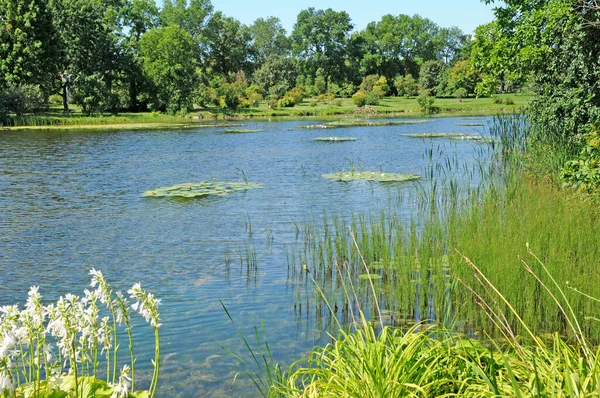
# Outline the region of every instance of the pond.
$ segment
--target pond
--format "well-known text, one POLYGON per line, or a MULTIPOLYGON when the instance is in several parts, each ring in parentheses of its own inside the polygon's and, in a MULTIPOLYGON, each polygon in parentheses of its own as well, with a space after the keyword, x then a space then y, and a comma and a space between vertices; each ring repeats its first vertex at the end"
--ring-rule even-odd
MULTIPOLYGON (((443 152, 474 165, 485 143, 469 140, 412 138, 403 135, 436 132, 485 134, 489 118, 458 118, 428 118, 426 123, 342 127, 328 130, 298 128, 318 121, 240 122, 240 133, 227 133, 220 127, 169 131, 56 131, 0 132, 0 305, 25 302, 29 286, 38 285, 45 299, 54 300, 67 293, 81 294, 89 283, 88 271, 93 267, 102 270, 115 290, 126 289, 136 281, 162 299, 161 314, 162 365, 158 396, 257 396, 249 379, 242 377, 230 388, 236 373, 245 367, 223 349, 246 355, 236 326, 249 340, 253 340, 253 327, 265 324, 261 337, 268 341, 275 359, 286 365, 308 352, 315 344, 327 342, 326 331, 307 314, 300 315, 294 310, 296 285, 289 275, 288 250, 298 244, 298 231, 307 222, 324 219, 323 213, 344 217, 393 208, 398 217, 409 220, 419 211, 411 199, 428 180, 425 171, 432 162, 426 151, 443 152), (233 192, 228 195, 186 199, 142 197, 145 191, 178 184, 207 181, 245 181, 261 184, 263 188, 233 192), (420 182, 382 183, 365 181, 339 182, 321 175, 350 170, 362 170, 424 175, 420 182), (357 140, 315 141, 322 136, 352 137, 357 140), (222 305, 226 306, 236 324, 230 322, 222 305)), ((139 387, 148 387, 151 370, 152 333, 136 327, 138 362, 135 368, 139 387)))

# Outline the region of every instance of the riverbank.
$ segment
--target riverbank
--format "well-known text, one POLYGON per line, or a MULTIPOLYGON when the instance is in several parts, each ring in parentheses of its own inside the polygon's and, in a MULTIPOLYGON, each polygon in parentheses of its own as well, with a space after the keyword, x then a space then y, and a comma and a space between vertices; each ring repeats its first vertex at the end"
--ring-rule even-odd
POLYGON ((20 117, 13 117, 11 126, 0 127, 5 130, 60 129, 76 128, 93 130, 98 129, 181 129, 213 127, 215 123, 242 121, 250 119, 258 121, 269 120, 300 120, 307 119, 332 120, 347 118, 434 117, 459 116, 488 116, 505 113, 517 113, 534 97, 527 95, 513 95, 508 94, 490 98, 466 98, 461 100, 453 98, 439 98, 435 100, 433 114, 423 114, 415 98, 406 98, 390 97, 382 99, 379 105, 359 108, 355 106, 351 99, 338 99, 326 102, 308 98, 294 107, 270 109, 266 101, 261 101, 258 107, 233 111, 216 107, 205 107, 184 115, 169 115, 155 112, 149 113, 123 113, 116 115, 107 114, 92 116, 86 116, 81 113, 78 107, 74 105, 72 115, 66 116, 58 109, 52 109, 48 112, 20 117))

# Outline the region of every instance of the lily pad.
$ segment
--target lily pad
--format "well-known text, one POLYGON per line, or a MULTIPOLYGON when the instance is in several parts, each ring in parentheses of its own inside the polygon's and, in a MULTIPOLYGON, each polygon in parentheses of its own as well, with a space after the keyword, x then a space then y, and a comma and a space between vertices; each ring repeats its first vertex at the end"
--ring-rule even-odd
POLYGON ((429 138, 443 138, 461 140, 468 140, 473 141, 486 142, 490 141, 490 138, 479 135, 466 134, 462 133, 450 133, 434 132, 429 133, 407 134, 403 136, 414 138, 420 138, 424 139, 429 138))
POLYGON ((358 277, 362 280, 369 280, 369 279, 373 280, 377 280, 382 278, 382 276, 378 274, 374 273, 367 274, 365 273, 366 274, 362 274, 358 277))
POLYGON ((482 123, 481 123, 456 123, 457 126, 477 127, 481 127, 486 125, 482 123))
POLYGON ((352 171, 343 172, 332 174, 323 174, 323 177, 345 182, 361 180, 365 181, 386 182, 400 182, 416 180, 422 177, 415 174, 407 174, 389 173, 365 171, 362 172, 352 171))
POLYGON ((265 130, 255 129, 229 129, 222 131, 225 133, 249 133, 262 132, 265 130))
POLYGON ((322 124, 308 125, 297 127, 300 129, 329 129, 349 127, 378 127, 383 126, 406 125, 428 123, 428 120, 417 120, 395 121, 378 121, 352 120, 347 121, 345 120, 340 120, 338 121, 330 122, 322 124))
POLYGON ((147 191, 141 195, 145 197, 168 197, 191 198, 202 197, 210 195, 225 195, 233 192, 257 188, 262 188, 262 186, 254 183, 236 182, 224 182, 207 181, 199 183, 188 183, 176 185, 169 187, 163 187, 147 191))
POLYGON ((325 142, 341 142, 356 141, 357 139, 358 138, 350 137, 337 137, 331 136, 333 137, 318 137, 313 139, 314 141, 325 142))

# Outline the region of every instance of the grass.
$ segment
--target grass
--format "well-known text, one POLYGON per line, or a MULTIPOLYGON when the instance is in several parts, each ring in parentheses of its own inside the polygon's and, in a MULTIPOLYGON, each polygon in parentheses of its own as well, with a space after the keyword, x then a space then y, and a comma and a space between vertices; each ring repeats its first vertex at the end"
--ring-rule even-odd
MULTIPOLYGON (((249 118, 268 119, 275 117, 287 118, 318 117, 335 117, 341 115, 350 115, 358 117, 405 117, 424 117, 415 98, 386 97, 378 105, 367 108, 357 108, 350 98, 341 99, 340 106, 334 106, 330 103, 317 102, 313 99, 307 99, 294 107, 288 108, 269 109, 266 101, 261 101, 258 107, 233 111, 216 107, 207 107, 193 112, 187 115, 170 115, 159 113, 121 113, 117 115, 105 114, 93 116, 84 116, 77 105, 71 106, 72 112, 68 117, 58 108, 52 108, 47 112, 19 117, 13 117, 11 125, 3 127, 10 130, 17 129, 38 129, 74 127, 90 129, 125 128, 135 128, 144 129, 173 127, 178 128, 191 128, 202 127, 215 120, 241 120, 249 118)), ((500 113, 512 113, 519 110, 533 98, 527 95, 502 95, 512 98, 516 104, 509 106, 495 103, 493 98, 466 98, 461 101, 453 98, 437 98, 435 104, 435 113, 440 116, 454 115, 471 116, 493 115, 500 113)), ((221 127, 237 126, 229 125, 221 127)))

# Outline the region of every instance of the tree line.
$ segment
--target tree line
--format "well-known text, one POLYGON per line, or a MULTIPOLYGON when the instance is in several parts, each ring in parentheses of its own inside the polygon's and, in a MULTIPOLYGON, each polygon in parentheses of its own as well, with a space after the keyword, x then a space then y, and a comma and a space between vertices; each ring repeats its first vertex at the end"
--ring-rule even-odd
POLYGON ((364 30, 356 31, 347 12, 310 8, 301 11, 291 33, 287 33, 277 17, 259 18, 249 27, 215 9, 209 0, 165 0, 161 9, 153 0, 0 0, 0 108, 19 114, 38 108, 61 95, 66 108, 67 100, 76 101, 85 113, 157 110, 170 112, 187 111, 195 105, 215 105, 233 109, 254 106, 262 99, 269 99, 272 106, 291 106, 305 96, 354 96, 357 104, 374 103, 383 95, 415 95, 422 88, 432 95, 456 95, 485 94, 497 90, 499 77, 485 68, 486 40, 494 39, 480 30, 484 42, 479 43, 456 27, 446 28, 418 15, 385 15, 378 21, 369 23, 364 30), (473 63, 471 53, 479 57, 473 63))

